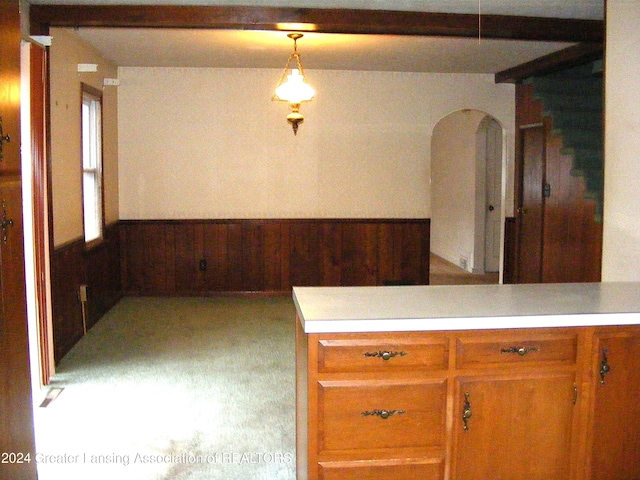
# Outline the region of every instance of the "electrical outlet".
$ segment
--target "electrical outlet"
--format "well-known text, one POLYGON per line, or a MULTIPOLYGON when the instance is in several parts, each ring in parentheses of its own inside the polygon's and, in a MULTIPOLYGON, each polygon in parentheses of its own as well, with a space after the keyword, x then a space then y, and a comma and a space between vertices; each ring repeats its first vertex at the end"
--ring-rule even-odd
POLYGON ((207 263, 206 259, 201 259, 199 262, 199 271, 206 271, 207 269, 207 263))
POLYGON ((468 258, 464 256, 461 256, 460 259, 459 265, 462 269, 467 270, 468 268, 468 258))

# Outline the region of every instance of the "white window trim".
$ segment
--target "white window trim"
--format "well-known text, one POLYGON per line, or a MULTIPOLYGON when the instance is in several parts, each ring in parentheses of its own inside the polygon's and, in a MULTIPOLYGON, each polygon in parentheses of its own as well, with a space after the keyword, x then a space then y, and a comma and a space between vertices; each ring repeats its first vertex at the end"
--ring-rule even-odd
POLYGON ((98 243, 103 240, 104 226, 103 187, 102 129, 102 96, 100 92, 83 84, 82 89, 82 110, 81 114, 82 148, 82 175, 83 219, 84 238, 87 245, 98 243), (85 117, 88 113, 89 118, 85 117))

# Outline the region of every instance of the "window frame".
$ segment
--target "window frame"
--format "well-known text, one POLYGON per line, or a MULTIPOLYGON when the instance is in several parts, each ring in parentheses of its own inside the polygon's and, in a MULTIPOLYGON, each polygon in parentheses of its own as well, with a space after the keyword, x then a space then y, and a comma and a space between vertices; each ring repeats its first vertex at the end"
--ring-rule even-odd
POLYGON ((105 221, 104 194, 104 164, 103 145, 104 141, 103 130, 103 95, 101 91, 85 83, 81 83, 80 141, 81 153, 80 157, 81 175, 83 239, 86 248, 91 248, 100 244, 104 241, 105 221), (95 159, 95 165, 86 166, 85 132, 86 128, 85 121, 85 103, 86 99, 99 107, 99 114, 92 117, 92 135, 98 135, 99 139, 92 146, 93 152, 92 163, 95 159), (93 174, 94 180, 93 184, 99 190, 94 195, 93 201, 94 211, 94 220, 98 231, 97 236, 87 239, 87 212, 86 203, 87 183, 86 174, 93 174))

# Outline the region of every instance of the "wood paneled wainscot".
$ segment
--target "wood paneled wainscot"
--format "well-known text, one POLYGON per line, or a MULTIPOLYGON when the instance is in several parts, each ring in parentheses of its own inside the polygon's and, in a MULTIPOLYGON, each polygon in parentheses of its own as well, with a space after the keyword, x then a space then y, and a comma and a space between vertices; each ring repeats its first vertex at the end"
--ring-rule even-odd
POLYGON ((122 272, 124 293, 128 295, 202 295, 245 292, 290 293, 292 285, 337 286, 362 286, 392 283, 409 284, 429 284, 429 219, 260 219, 218 220, 121 220, 122 272))
POLYGON ((84 239, 80 238, 54 249, 51 261, 53 311, 54 351, 55 363, 59 362, 83 336, 85 325, 88 330, 113 306, 118 302, 122 295, 120 271, 120 248, 118 224, 112 224, 105 227, 104 240, 91 248, 86 247, 84 239), (87 300, 84 312, 80 298, 80 285, 87 285, 87 300))
POLYGON ((506 285, 435 287, 293 288, 297 312, 297 479, 304 479, 471 480, 495 478, 506 480, 595 480, 640 478, 640 420, 633 414, 640 380, 640 304, 636 294, 640 284, 506 285))

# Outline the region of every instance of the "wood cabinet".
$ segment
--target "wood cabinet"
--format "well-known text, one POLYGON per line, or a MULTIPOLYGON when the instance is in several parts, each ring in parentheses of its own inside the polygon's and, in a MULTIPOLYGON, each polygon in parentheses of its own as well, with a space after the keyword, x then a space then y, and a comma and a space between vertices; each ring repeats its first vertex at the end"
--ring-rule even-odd
POLYGON ((544 480, 640 478, 640 422, 634 412, 640 380, 640 326, 620 327, 529 328, 497 330, 305 334, 298 321, 297 341, 298 369, 298 479, 437 479, 474 480, 480 478, 514 480, 523 478, 544 480), (600 371, 604 354, 607 358, 605 384, 600 386, 600 371))
MULTIPOLYGON (((298 446, 299 466, 309 463, 309 478, 330 479, 361 479, 381 475, 388 479, 405 479, 410 478, 441 479, 445 466, 449 349, 449 339, 444 335, 386 334, 383 342, 376 334, 345 334, 337 336, 305 336, 298 325, 298 358, 308 359, 308 374, 298 370, 298 414, 308 411, 308 418, 299 418, 298 446), (309 450, 304 444, 303 437, 309 440, 309 450), (308 396, 303 392, 308 386, 308 396)), ((306 478, 303 469, 298 468, 298 478, 306 478)))
POLYGON ((27 319, 27 303, 25 289, 25 267, 23 217, 23 186, 20 166, 21 128, 20 115, 21 55, 20 4, 16 2, 2 1, 0 5, 0 121, 1 127, 0 154, 0 453, 0 479, 31 480, 37 478, 35 459, 31 456, 35 450, 31 376, 27 319))
POLYGON ((577 334, 571 331, 521 331, 514 332, 482 333, 456 335, 456 379, 453 439, 454 445, 452 468, 452 477, 461 480, 483 478, 514 478, 523 474, 526 478, 545 480, 570 478, 571 435, 577 394, 576 374, 577 334))
POLYGON ((640 332, 639 328, 620 327, 616 328, 601 328, 596 332, 593 345, 591 370, 594 374, 593 390, 594 394, 593 421, 589 444, 590 462, 590 479, 597 480, 640 478, 640 418, 637 414, 637 407, 640 396, 640 332))
POLYGON ((570 449, 572 422, 574 411, 574 397, 575 377, 573 373, 544 374, 540 372, 532 374, 482 377, 466 377, 458 380, 456 392, 456 409, 458 413, 454 418, 454 455, 452 478, 459 480, 472 480, 480 478, 523 478, 545 480, 562 480, 570 478, 570 449), (473 415, 463 423, 463 412, 465 408, 473 415))

